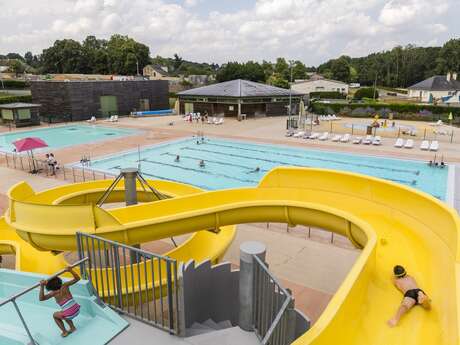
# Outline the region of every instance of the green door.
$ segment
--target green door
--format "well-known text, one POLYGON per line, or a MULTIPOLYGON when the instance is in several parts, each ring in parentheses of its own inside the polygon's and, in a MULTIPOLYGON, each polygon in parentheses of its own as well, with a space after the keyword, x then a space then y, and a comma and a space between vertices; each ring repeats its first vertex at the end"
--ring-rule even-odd
POLYGON ((101 111, 104 116, 118 115, 117 97, 115 96, 100 96, 101 111))
POLYGON ((192 113, 193 113, 193 109, 194 109, 193 103, 185 103, 184 106, 185 114, 192 113))

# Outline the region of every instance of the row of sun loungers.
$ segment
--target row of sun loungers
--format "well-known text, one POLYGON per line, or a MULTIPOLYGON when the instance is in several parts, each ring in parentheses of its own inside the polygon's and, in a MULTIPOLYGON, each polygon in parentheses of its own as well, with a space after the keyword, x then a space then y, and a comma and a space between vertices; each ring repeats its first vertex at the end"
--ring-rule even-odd
MULTIPOLYGON (((118 122, 118 115, 113 115, 111 116, 105 120, 103 121, 108 122, 118 122)), ((86 120, 86 122, 91 123, 95 123, 97 120, 95 116, 93 116, 88 120, 86 120)))
MULTIPOLYGON (((330 136, 329 132, 320 133, 316 132, 312 132, 311 134, 302 131, 294 133, 293 132, 285 134, 287 136, 291 136, 295 138, 312 139, 317 139, 321 141, 325 141, 329 140, 330 136)), ((352 139, 352 143, 357 145, 361 144, 366 145, 373 145, 378 146, 382 144, 382 138, 378 136, 367 135, 366 137, 362 137, 358 136, 352 139)), ((394 147, 399 148, 403 148, 410 149, 414 148, 414 139, 407 139, 399 138, 395 141, 394 147)), ((421 150, 430 151, 439 151, 439 142, 435 140, 430 143, 427 139, 421 142, 420 148, 421 150)), ((337 134, 332 137, 331 141, 334 142, 348 143, 352 138, 350 134, 341 135, 337 134)))
MULTIPOLYGON (((438 151, 439 149, 439 142, 435 140, 430 143, 428 140, 423 140, 420 145, 420 149, 426 151, 438 151)), ((406 141, 403 140, 405 139, 399 138, 395 141, 394 147, 399 148, 403 148, 412 149, 414 146, 414 140, 410 139, 406 141)))
POLYGON ((340 120, 341 118, 336 116, 335 114, 331 115, 322 115, 318 116, 318 120, 321 121, 333 121, 340 120))

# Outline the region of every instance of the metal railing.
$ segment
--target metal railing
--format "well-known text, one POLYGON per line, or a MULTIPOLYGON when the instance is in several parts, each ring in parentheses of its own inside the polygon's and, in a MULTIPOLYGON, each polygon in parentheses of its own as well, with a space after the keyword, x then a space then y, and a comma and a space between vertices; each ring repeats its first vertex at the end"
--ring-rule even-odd
POLYGON ((89 260, 81 265, 82 276, 91 281, 100 298, 114 309, 120 312, 174 334, 178 334, 178 316, 177 261, 168 257, 158 255, 139 249, 89 234, 77 233, 78 254, 80 258, 87 256, 89 260))
POLYGON ((284 288, 271 273, 266 264, 254 254, 254 262, 253 291, 254 297, 253 316, 255 333, 263 345, 289 345, 293 339, 291 337, 289 325, 289 311, 293 306, 294 300, 290 292, 284 288))
MULTIPOLYGON (((8 298, 0 303, 0 308, 9 303, 12 303, 28 336, 30 340, 30 344, 35 345, 39 345, 34 339, 28 326, 22 314, 16 301, 18 298, 26 294, 40 286, 39 282, 34 285, 8 298)), ((76 262, 69 267, 73 267, 71 268, 84 264, 89 258, 85 257, 76 262)), ((66 270, 62 270, 58 272, 47 278, 47 280, 51 279, 60 275, 66 272, 66 270)))

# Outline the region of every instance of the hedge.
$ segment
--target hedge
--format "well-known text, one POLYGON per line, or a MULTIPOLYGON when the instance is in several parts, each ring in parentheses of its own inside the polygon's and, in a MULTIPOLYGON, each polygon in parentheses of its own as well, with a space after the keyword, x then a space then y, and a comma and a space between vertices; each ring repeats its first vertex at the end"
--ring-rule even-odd
POLYGON ((449 112, 452 112, 455 123, 460 123, 460 108, 456 107, 448 107, 429 105, 407 104, 390 104, 380 103, 374 104, 356 103, 344 104, 332 103, 328 104, 315 102, 311 105, 314 113, 321 114, 329 114, 333 113, 352 117, 372 117, 376 114, 378 114, 383 118, 388 118, 389 113, 392 113, 394 119, 425 121, 436 121, 440 119, 446 122, 448 121, 449 112))
POLYGON ((23 102, 28 103, 32 102, 32 96, 30 95, 25 95, 23 96, 14 96, 0 97, 0 104, 14 103, 19 102, 23 102))
POLYGON ((366 88, 361 88, 356 91, 353 97, 355 99, 360 100, 366 98, 371 99, 378 98, 379 96, 378 90, 372 87, 364 87, 366 88))
POLYGON ((320 99, 346 99, 346 95, 342 93, 335 91, 319 91, 317 92, 311 92, 310 94, 310 98, 313 99, 313 98, 320 99))
POLYGON ((28 88, 30 87, 30 83, 28 81, 18 80, 2 80, 2 82, 0 82, 0 86, 5 88, 18 89, 23 89, 28 88))

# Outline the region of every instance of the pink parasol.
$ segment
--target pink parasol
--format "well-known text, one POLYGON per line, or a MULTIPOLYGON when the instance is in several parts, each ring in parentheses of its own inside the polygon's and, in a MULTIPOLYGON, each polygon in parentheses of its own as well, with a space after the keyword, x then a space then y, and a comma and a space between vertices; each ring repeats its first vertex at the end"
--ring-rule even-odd
POLYGON ((34 149, 42 148, 44 147, 48 147, 48 146, 45 141, 39 138, 35 137, 27 137, 27 138, 16 140, 13 144, 16 148, 16 152, 30 151, 34 149))
POLYGON ((32 161, 33 169, 30 173, 36 173, 38 172, 35 165, 35 160, 33 156, 33 149, 43 148, 48 146, 45 141, 39 138, 35 137, 28 137, 26 138, 17 140, 12 144, 16 147, 16 152, 19 152, 30 151, 32 161))

